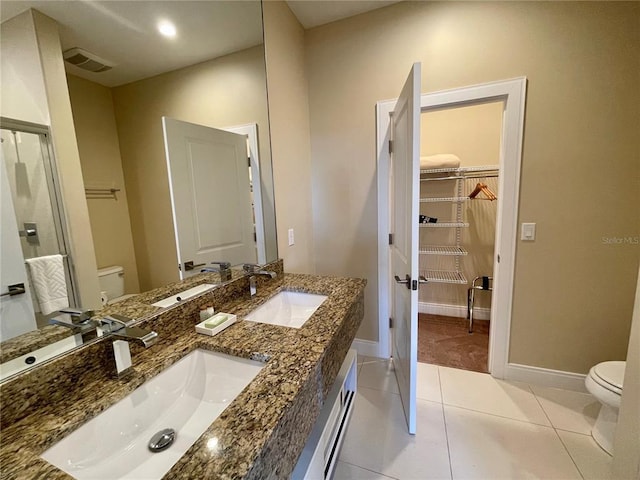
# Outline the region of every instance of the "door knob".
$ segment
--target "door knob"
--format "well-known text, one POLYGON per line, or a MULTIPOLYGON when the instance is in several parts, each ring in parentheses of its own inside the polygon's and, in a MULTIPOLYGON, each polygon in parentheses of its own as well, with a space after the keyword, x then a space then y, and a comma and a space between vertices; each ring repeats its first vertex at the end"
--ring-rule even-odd
POLYGON ((195 265, 193 261, 185 261, 184 264, 185 271, 189 271, 193 270, 197 267, 203 266, 207 264, 206 263, 196 264, 195 265))
POLYGON ((404 280, 403 280, 397 275, 394 276, 396 282, 399 284, 404 284, 409 289, 411 289, 411 277, 408 275, 406 275, 404 280))
POLYGON ((9 296, 13 296, 23 294, 27 291, 23 283, 18 283, 20 284, 8 285, 8 291, 0 294, 0 297, 9 296))

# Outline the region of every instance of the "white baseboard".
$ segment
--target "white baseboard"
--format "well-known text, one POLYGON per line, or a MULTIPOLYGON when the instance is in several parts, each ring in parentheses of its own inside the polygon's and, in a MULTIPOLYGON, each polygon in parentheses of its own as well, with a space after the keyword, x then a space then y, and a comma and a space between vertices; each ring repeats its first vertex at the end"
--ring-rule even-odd
MULTIPOLYGON (((424 313, 462 318, 467 318, 467 307, 458 305, 439 304, 423 302, 418 302, 418 309, 419 313, 424 313)), ((490 320, 490 308, 480 307, 474 307, 474 319, 483 320, 490 320)))
POLYGON ((380 357, 379 352, 379 343, 374 341, 360 339, 356 338, 353 342, 351 347, 357 350, 359 356, 380 357))
POLYGON ((518 364, 509 363, 506 368, 505 373, 505 380, 524 382, 531 384, 563 389, 586 393, 585 380, 586 375, 575 373, 518 364))
MULTIPOLYGON (((586 393, 585 380, 586 375, 532 366, 511 363, 506 366, 504 380, 511 381, 516 381, 525 383, 586 393)), ((356 350, 360 356, 376 357, 383 358, 384 356, 379 353, 379 342, 355 338, 351 346, 356 350)))

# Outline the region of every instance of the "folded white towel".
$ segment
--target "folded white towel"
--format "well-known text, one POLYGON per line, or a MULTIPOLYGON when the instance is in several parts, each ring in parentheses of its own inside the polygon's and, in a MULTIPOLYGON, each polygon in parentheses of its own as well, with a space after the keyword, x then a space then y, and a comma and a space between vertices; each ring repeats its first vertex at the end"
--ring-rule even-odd
POLYGON ((63 260, 60 254, 25 259, 30 271, 31 280, 41 312, 46 315, 69 306, 63 260))
POLYGON ((434 154, 436 155, 424 156, 420 156, 420 169, 431 169, 454 168, 458 168, 460 165, 460 158, 453 154, 434 154))

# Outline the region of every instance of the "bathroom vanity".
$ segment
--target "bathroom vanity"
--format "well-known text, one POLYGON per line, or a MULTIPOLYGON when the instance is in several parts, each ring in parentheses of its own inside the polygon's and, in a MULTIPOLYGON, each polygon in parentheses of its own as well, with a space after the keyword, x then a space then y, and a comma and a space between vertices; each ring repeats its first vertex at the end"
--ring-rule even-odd
POLYGON ((133 371, 119 379, 114 372, 112 338, 106 337, 13 378, 0 386, 2 432, 0 448, 0 476, 7 479, 36 478, 59 479, 71 477, 43 459, 41 455, 64 438, 196 350, 216 352, 261 364, 258 373, 161 478, 174 479, 185 478, 250 479, 302 477, 309 467, 321 472, 326 465, 318 458, 330 455, 340 425, 346 425, 355 389, 355 356, 349 349, 363 317, 365 280, 282 273, 282 262, 276 262, 270 268, 278 273, 277 278, 259 278, 257 295, 249 296, 249 278, 243 276, 165 309, 148 310, 153 303, 178 291, 213 281, 207 273, 128 300, 118 307, 123 314, 133 317, 138 310, 143 318, 136 326, 156 331, 159 336, 156 344, 148 348, 131 344, 133 371), (328 297, 299 329, 249 321, 243 318, 282 291, 311 293, 328 297), (200 310, 211 305, 219 310, 237 315, 239 321, 213 337, 195 333, 200 310))

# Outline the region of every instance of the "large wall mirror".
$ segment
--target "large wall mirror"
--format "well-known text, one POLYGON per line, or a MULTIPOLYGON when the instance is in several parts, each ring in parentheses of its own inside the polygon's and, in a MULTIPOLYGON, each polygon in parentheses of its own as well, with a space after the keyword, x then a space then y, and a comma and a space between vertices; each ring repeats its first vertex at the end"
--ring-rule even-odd
MULTIPOLYGON (((55 165, 66 161, 52 144, 63 140, 77 143, 84 191, 80 202, 86 202, 89 221, 84 227, 95 252, 95 277, 118 266, 117 275, 124 279, 125 296, 157 288, 185 277, 184 262, 190 259, 180 255, 172 211, 171 186, 162 117, 194 125, 248 135, 246 173, 250 179, 247 194, 253 207, 253 248, 243 249, 247 258, 233 258, 233 264, 277 260, 277 252, 261 4, 259 0, 237 1, 124 1, 3 1, 0 5, 2 40, 2 140, 4 179, 9 184, 16 210, 16 238, 25 261, 59 252, 63 258, 63 269, 81 269, 65 242, 65 226, 78 246, 78 225, 64 220, 64 211, 76 207, 57 191, 56 175, 60 175, 64 187, 66 173, 55 165), (64 58, 65 78, 73 120, 72 133, 64 132, 49 123, 49 115, 38 107, 38 100, 52 107, 50 86, 38 85, 27 68, 10 64, 35 55, 43 64, 51 60, 47 36, 38 31, 33 43, 19 41, 27 26, 37 32, 42 14, 57 25, 60 58, 64 58), (28 206, 36 196, 60 203, 60 213, 54 213, 55 221, 45 223, 42 209, 28 206), (30 101, 15 102, 7 97, 18 98, 26 93, 30 101), (32 238, 30 224, 36 224, 38 239, 32 238), (36 179, 51 190, 44 192, 35 184, 36 179), (53 158, 41 158, 44 150, 53 158), (18 215, 18 206, 28 213, 18 215)), ((38 339, 38 348, 42 346, 43 330, 52 328, 34 297, 34 319, 1 339, 0 351, 7 341, 38 339)), ((191 172, 201 191, 228 191, 228 182, 223 178, 203 179, 199 172, 224 172, 224 168, 203 168, 191 172)), ((201 193, 190 197, 201 214, 212 211, 225 213, 228 226, 236 216, 232 202, 209 209, 201 193)), ((207 238, 233 244, 233 235, 218 235, 215 221, 207 223, 207 235, 199 235, 196 249, 207 250, 207 238)), ((82 278, 79 295, 71 277, 66 279, 70 306, 82 306, 82 278)), ((2 323, 9 321, 6 306, 12 296, 2 297, 2 323)), ((2 257, 7 257, 9 245, 3 236, 2 257)))

